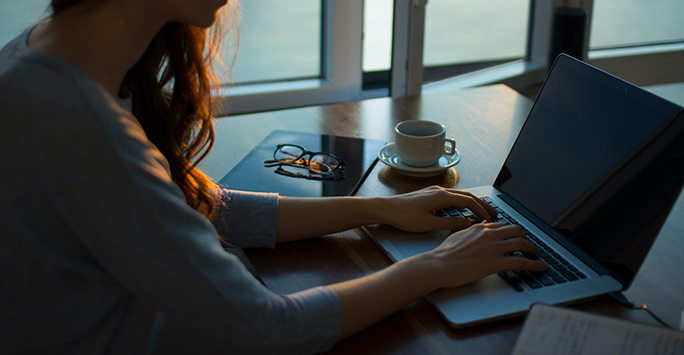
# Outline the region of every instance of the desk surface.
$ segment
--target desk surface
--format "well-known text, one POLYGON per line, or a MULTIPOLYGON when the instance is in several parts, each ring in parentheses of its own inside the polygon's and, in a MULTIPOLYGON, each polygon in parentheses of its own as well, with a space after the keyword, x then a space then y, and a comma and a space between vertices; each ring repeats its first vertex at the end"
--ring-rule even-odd
MULTIPOLYGON (((531 101, 507 87, 499 85, 451 92, 399 98, 387 98, 237 116, 220 119, 217 125, 217 140, 214 151, 201 168, 218 181, 272 130, 281 129, 379 139, 393 141, 393 127, 397 122, 409 119, 425 119, 444 123, 449 135, 455 138, 463 159, 455 168, 442 175, 429 178, 413 178, 398 174, 382 164, 375 167, 360 191, 363 195, 389 195, 414 190, 433 184, 465 188, 492 183, 531 107, 531 101)), ((510 352, 520 331, 523 319, 519 317, 466 329, 452 329, 426 301, 419 300, 364 331, 337 344, 332 353, 356 352, 359 348, 369 353, 487 353, 498 354, 510 352)), ((391 262, 359 228, 346 232, 278 246, 275 250, 249 250, 248 256, 269 288, 280 294, 363 276, 386 267, 391 262)), ((684 248, 684 199, 680 199, 637 277, 626 294, 637 304, 645 304, 671 325, 677 325, 684 305, 684 276, 681 272, 684 248)), ((655 324, 644 311, 628 311, 607 299, 598 299, 574 307, 655 324)))

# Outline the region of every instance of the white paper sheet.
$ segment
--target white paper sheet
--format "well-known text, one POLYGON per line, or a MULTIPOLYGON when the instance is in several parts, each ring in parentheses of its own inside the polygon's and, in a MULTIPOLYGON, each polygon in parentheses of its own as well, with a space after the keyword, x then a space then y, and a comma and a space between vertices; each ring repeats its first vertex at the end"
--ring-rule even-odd
POLYGON ((638 355, 656 354, 661 355, 684 355, 684 332, 626 321, 569 309, 565 308, 538 304, 534 306, 528 315, 521 333, 513 350, 513 355, 555 354, 560 355, 571 355, 594 354, 607 355, 611 354, 638 355))

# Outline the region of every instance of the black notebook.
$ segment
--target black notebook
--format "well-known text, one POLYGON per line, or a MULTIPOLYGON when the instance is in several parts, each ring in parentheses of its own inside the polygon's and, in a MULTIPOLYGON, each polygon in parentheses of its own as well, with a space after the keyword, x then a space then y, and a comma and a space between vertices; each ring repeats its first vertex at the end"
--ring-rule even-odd
POLYGON ((218 183, 228 188, 245 191, 264 192, 276 192, 284 196, 308 197, 341 196, 353 195, 364 180, 367 174, 377 162, 377 154, 386 143, 378 140, 318 134, 291 131, 275 130, 262 141, 226 175, 218 183), (273 159, 273 154, 278 144, 296 144, 310 151, 330 153, 339 157, 345 163, 344 180, 312 180, 281 175, 274 172, 278 167, 264 167, 264 161, 273 159))

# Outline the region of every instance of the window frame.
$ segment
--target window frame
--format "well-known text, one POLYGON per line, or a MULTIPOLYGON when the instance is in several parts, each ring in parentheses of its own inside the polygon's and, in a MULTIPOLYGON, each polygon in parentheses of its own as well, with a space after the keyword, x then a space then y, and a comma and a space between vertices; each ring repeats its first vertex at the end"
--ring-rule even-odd
POLYGON ((361 61, 362 61, 363 0, 322 0, 321 78, 315 79, 295 80, 270 83, 225 87, 219 90, 216 116, 273 110, 278 109, 359 100, 363 98, 361 61))
POLYGON ((684 82, 684 72, 677 69, 679 63, 684 62, 684 43, 649 45, 615 49, 588 50, 594 0, 531 0, 527 47, 525 58, 435 82, 423 85, 423 42, 426 0, 394 0, 394 13, 392 57, 390 72, 364 73, 362 68, 363 0, 322 0, 322 59, 321 78, 239 86, 221 89, 221 98, 217 116, 304 106, 353 101, 383 96, 400 96, 494 84, 505 84, 519 91, 523 92, 542 83, 547 73, 552 14, 555 7, 570 6, 584 8, 588 13, 585 43, 587 58, 581 58, 592 64, 637 85, 651 85, 684 82), (377 78, 381 81, 389 79, 388 88, 383 85, 368 85, 369 78, 377 78), (363 90, 365 76, 367 89, 363 90))
POLYGON ((524 59, 480 70, 429 84, 423 86, 423 90, 428 92, 441 91, 502 83, 522 92, 528 92, 530 87, 538 86, 544 81, 549 65, 548 58, 553 8, 563 6, 579 7, 587 11, 587 22, 584 41, 586 58, 580 58, 591 64, 625 80, 640 86, 684 82, 684 71, 677 70, 684 61, 684 42, 648 45, 637 45, 623 48, 590 50, 589 46, 594 0, 530 0, 530 21, 528 29, 527 53, 524 59))

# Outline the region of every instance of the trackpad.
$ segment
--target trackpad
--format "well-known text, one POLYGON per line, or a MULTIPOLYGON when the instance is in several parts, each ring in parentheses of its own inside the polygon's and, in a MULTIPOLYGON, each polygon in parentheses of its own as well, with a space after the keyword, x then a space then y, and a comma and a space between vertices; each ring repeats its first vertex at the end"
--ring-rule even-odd
POLYGON ((418 234, 412 237, 393 240, 392 243, 397 250, 406 258, 425 252, 432 250, 440 245, 448 233, 433 232, 428 234, 418 234))

